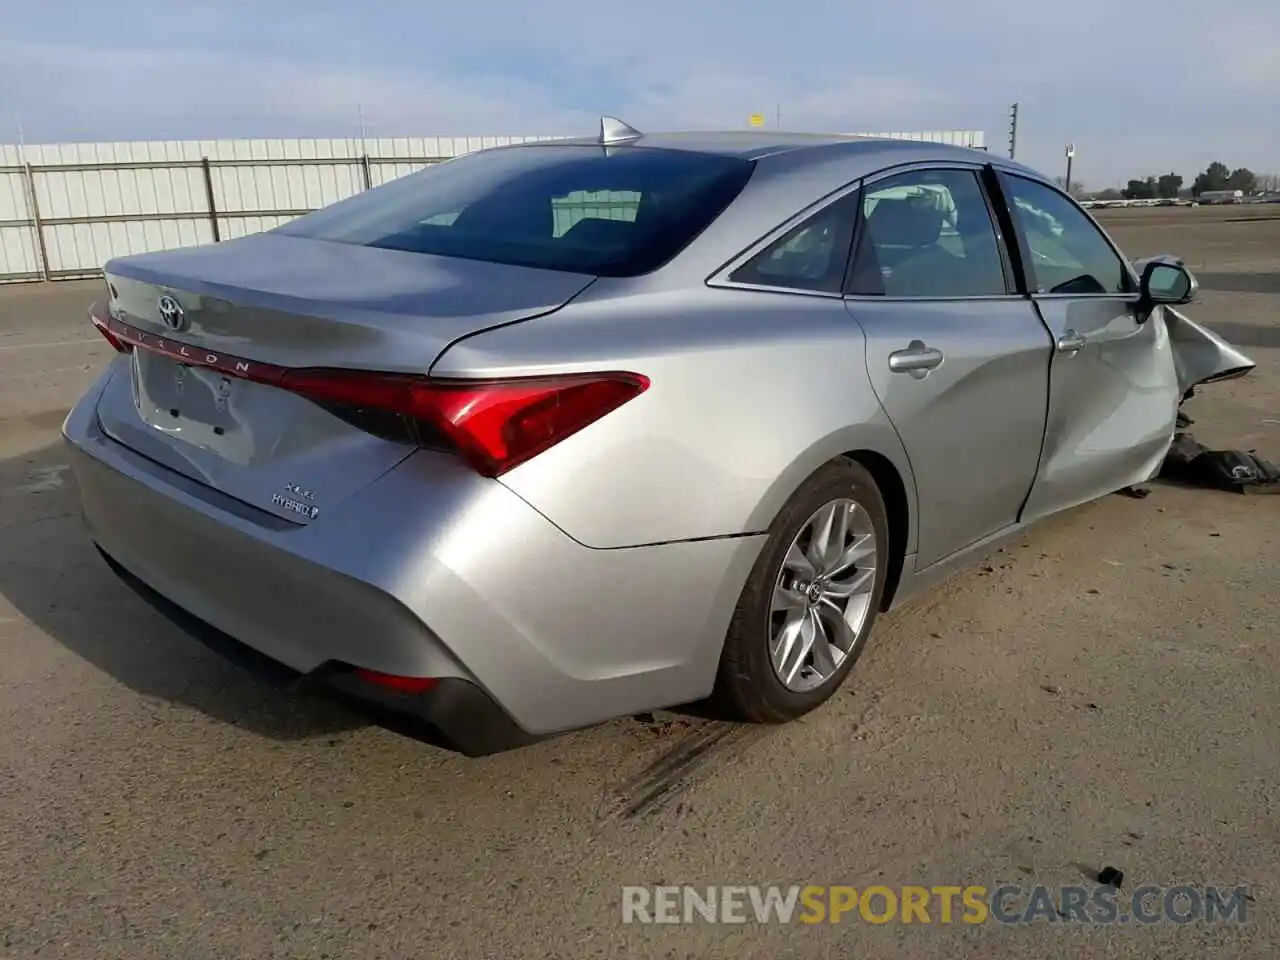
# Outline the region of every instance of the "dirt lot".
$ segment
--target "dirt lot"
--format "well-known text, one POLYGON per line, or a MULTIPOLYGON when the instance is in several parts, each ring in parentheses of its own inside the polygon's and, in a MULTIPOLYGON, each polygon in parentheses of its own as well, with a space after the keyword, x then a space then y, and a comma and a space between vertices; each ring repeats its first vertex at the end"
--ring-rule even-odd
MULTIPOLYGON (((365 725, 328 703, 280 697, 185 638, 114 581, 84 535, 56 430, 67 407, 108 354, 81 318, 96 283, 0 289, 0 878, 0 957, 241 957, 852 957, 905 958, 1273 956, 1280 938, 1280 743, 1279 592, 1280 501, 1157 486, 1145 501, 1114 496, 1051 522, 907 610, 884 619, 849 687, 807 721, 772 730, 729 728, 675 716, 623 721, 485 761, 465 761, 365 725), (622 925, 622 884, 1065 885, 1108 863, 1124 870, 1126 892, 1144 884, 1250 886, 1247 923, 872 925, 851 914, 838 926, 622 925)), ((1280 455, 1280 220, 1228 221, 1240 208, 1104 212, 1105 222, 1132 255, 1177 251, 1202 272, 1204 299, 1190 310, 1252 354, 1260 366, 1251 378, 1206 389, 1189 407, 1202 440, 1280 455)))

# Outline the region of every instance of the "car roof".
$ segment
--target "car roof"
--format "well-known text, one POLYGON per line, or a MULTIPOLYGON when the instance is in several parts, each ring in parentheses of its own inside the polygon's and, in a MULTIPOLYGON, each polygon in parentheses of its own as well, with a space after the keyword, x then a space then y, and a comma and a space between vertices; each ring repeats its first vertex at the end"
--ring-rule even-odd
POLYGON ((604 144, 599 137, 556 138, 500 147, 495 149, 526 149, 559 146, 605 147, 611 150, 659 149, 684 151, 759 161, 768 158, 786 159, 791 167, 832 161, 855 162, 867 170, 917 161, 979 161, 1042 179, 1044 174, 985 150, 930 141, 848 134, 770 131, 766 130, 640 132, 628 139, 604 144))
POLYGON ((558 145, 607 146, 612 149, 629 148, 664 149, 729 156, 752 160, 773 154, 838 143, 866 140, 870 138, 849 135, 770 131, 681 131, 646 133, 625 141, 603 144, 598 137, 561 138, 518 144, 519 148, 558 145))

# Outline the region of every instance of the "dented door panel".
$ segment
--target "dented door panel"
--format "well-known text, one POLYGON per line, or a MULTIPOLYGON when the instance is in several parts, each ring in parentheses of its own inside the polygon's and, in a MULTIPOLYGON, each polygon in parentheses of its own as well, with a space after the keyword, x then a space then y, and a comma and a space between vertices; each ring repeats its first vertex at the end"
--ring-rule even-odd
POLYGON ((1083 503, 1150 478, 1158 470, 1172 439, 1182 390, 1179 385, 1168 327, 1154 319, 1140 323, 1134 297, 1046 297, 1034 298, 1056 347, 1051 363, 1048 419, 1037 478, 1021 518, 1028 521, 1083 503))

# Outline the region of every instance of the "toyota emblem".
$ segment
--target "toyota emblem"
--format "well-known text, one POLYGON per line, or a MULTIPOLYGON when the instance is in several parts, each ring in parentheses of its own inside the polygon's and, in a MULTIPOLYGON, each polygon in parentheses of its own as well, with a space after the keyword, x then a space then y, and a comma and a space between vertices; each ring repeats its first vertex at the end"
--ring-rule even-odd
POLYGON ((164 295, 159 298, 158 304, 160 319, 168 329, 176 331, 181 330, 185 323, 185 313, 179 302, 172 295, 164 295))

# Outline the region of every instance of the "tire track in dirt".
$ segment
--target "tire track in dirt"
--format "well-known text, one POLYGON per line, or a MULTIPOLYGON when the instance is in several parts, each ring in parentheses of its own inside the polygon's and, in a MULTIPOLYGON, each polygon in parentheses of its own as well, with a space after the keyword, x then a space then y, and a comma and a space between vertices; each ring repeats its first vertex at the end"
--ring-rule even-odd
MULTIPOLYGON (((705 781, 753 742, 766 734, 767 727, 705 720, 680 721, 691 726, 642 770, 615 786, 609 788, 602 804, 601 819, 629 821, 657 814, 696 784, 705 781)), ((639 721, 646 726, 657 726, 660 735, 672 726, 647 716, 639 721)))

